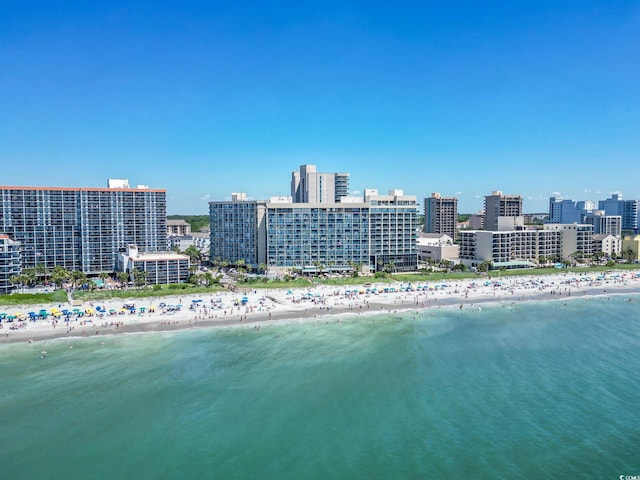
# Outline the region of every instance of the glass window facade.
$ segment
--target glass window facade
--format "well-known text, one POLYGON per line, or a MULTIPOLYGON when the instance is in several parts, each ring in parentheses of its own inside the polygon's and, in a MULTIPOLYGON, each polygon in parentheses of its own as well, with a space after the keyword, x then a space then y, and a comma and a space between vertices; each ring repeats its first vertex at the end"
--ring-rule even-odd
POLYGON ((210 203, 211 246, 210 253, 212 262, 220 260, 233 263, 240 259, 254 267, 263 262, 269 267, 299 268, 305 271, 329 270, 334 271, 350 271, 356 263, 380 270, 390 263, 398 270, 414 270, 417 266, 417 209, 415 200, 402 200, 397 202, 361 203, 308 204, 304 203, 279 203, 246 201, 210 203))
POLYGON ((264 202, 246 201, 239 201, 235 202, 210 202, 210 257, 212 262, 223 261, 234 263, 243 260, 245 264, 256 268, 260 262, 258 256, 258 236, 259 222, 258 217, 259 209, 264 209, 264 202))
POLYGON ((22 243, 22 268, 30 268, 42 265, 49 270, 58 265, 68 270, 79 270, 89 274, 115 271, 118 251, 135 242, 143 252, 166 251, 166 190, 134 189, 90 189, 19 187, 0 188, 0 232, 22 243))

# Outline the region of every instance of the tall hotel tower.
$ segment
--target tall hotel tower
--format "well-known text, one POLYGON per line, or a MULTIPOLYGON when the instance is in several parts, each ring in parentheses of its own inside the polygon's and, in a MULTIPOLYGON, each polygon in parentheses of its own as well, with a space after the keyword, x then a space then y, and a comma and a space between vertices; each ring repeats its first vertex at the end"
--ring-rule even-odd
POLYGON ((457 202, 457 198, 453 197, 443 197, 438 193, 432 193, 431 197, 425 198, 424 206, 425 210, 425 214, 424 233, 446 234, 455 240, 456 236, 456 229, 458 213, 457 202))
POLYGON ((522 217, 522 197, 517 195, 505 195, 500 191, 495 191, 490 195, 485 197, 485 230, 496 231, 500 230, 499 225, 499 217, 522 217))
POLYGON ((135 244, 141 252, 166 251, 166 190, 150 189, 145 186, 130 188, 127 180, 109 180, 108 188, 19 187, 13 186, 0 186, 0 233, 21 244, 21 267, 26 268, 41 266, 47 269, 60 266, 68 270, 80 270, 87 274, 115 272, 118 254, 131 244, 135 244))
POLYGON ((315 165, 301 165, 299 171, 292 172, 291 189, 291 196, 294 203, 339 203, 342 197, 347 197, 349 188, 349 173, 318 173, 315 165))

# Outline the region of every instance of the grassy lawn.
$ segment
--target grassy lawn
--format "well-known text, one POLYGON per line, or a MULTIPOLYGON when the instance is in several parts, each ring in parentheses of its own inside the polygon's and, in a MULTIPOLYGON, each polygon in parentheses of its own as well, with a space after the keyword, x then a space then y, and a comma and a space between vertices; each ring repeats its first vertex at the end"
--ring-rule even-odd
POLYGON ((9 295, 0 295, 0 305, 9 306, 43 304, 54 304, 56 303, 61 304, 67 302, 67 293, 63 290, 57 290, 50 293, 37 293, 21 294, 17 293, 9 295))
POLYGON ((193 286, 189 284, 178 284, 174 285, 161 285, 161 288, 154 288, 150 287, 139 289, 115 290, 75 291, 72 295, 74 299, 85 301, 136 298, 148 298, 161 297, 175 295, 208 294, 225 291, 227 291, 224 287, 217 285, 208 287, 198 286, 193 286))
POLYGON ((240 282, 236 283, 236 287, 240 290, 245 289, 280 288, 285 288, 289 289, 294 288, 307 288, 313 285, 312 279, 306 278, 298 278, 289 281, 283 280, 266 280, 252 279, 245 282, 240 282))
POLYGON ((414 273, 392 274, 393 280, 400 282, 407 283, 425 282, 436 281, 467 279, 477 278, 479 277, 478 273, 466 271, 468 272, 452 272, 448 273, 444 272, 420 273, 414 273))

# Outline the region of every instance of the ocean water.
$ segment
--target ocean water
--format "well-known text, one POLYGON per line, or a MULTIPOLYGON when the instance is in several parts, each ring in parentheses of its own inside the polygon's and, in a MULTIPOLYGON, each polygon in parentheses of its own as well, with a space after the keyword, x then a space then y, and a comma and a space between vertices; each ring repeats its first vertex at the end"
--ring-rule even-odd
POLYGON ((220 479, 358 479, 471 478, 476 479, 617 478, 621 475, 640 475, 640 297, 625 296, 463 309, 454 308, 336 319, 263 326, 260 330, 244 327, 53 341, 0 347, 0 476, 7 479, 215 478, 220 479))

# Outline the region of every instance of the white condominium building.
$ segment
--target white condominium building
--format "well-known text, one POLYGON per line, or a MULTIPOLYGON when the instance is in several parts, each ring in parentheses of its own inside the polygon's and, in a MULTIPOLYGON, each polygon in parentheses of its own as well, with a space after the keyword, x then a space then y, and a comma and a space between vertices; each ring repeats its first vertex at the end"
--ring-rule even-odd
POLYGON ((339 203, 342 197, 348 196, 349 184, 349 173, 318 173, 315 165, 301 165, 299 171, 292 172, 291 187, 291 196, 294 203, 339 203))
POLYGON ((541 257, 548 259, 560 260, 567 259, 575 253, 590 256, 593 252, 593 225, 571 224, 546 224, 543 229, 527 230, 493 231, 460 231, 460 259, 462 263, 470 267, 476 267, 481 263, 487 261, 491 262, 494 268, 511 268, 526 267, 538 262, 541 257))

